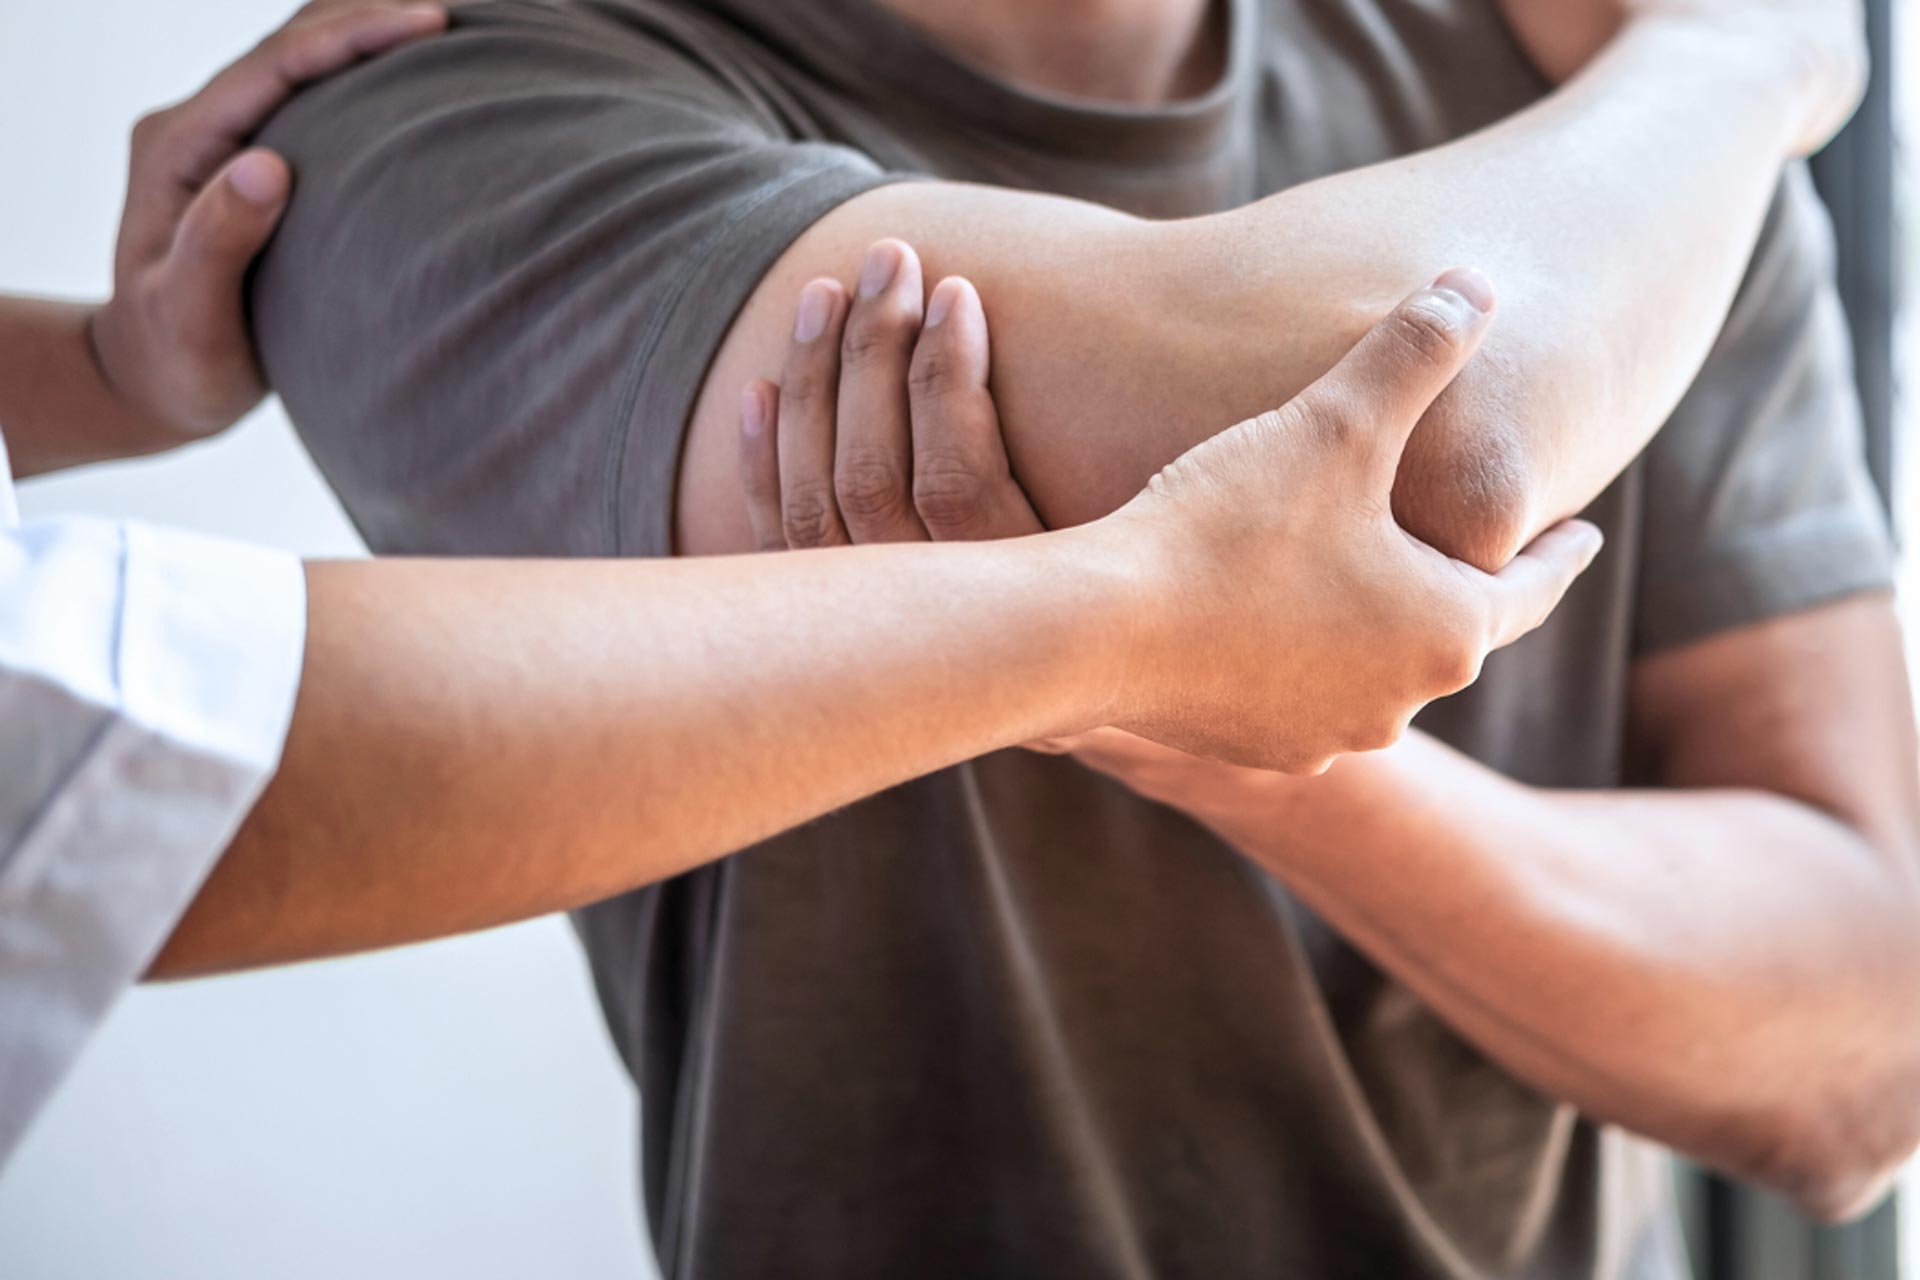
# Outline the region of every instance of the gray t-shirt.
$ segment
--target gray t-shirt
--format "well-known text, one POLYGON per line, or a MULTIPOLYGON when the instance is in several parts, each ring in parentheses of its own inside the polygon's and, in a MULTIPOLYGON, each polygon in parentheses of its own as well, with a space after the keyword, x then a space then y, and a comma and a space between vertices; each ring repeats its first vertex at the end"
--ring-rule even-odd
MULTIPOLYGON (((610 1030, 643 1093, 646 1204, 668 1276, 1666 1277, 1680 1271, 1661 1153, 1546 1100, 1486 1060, 1261 872, 1192 822, 1074 764, 1015 750, 889 791, 717 865, 578 914, 610 1030)), ((1320 175, 1440 142, 1510 113, 1545 91, 1488 0, 1231 0, 1229 70, 1214 93, 1167 109, 1113 108, 1034 95, 972 70, 869 0, 500 0, 461 8, 454 32, 370 63, 301 96, 265 132, 301 175, 292 211, 257 276, 255 316, 268 370, 317 460, 380 552, 666 554, 682 431, 711 356, 754 284, 811 220, 898 174, 928 174, 1062 192, 1157 216, 1217 211, 1320 175)), ((1797 167, 1774 207, 1755 266, 1702 379, 1650 450, 1591 508, 1609 547, 1545 628, 1489 662, 1481 682, 1422 717, 1425 729, 1522 782, 1563 788, 1618 785, 1630 664, 1647 651, 1887 584, 1889 550, 1860 462, 1846 335, 1832 286, 1830 228, 1797 167)))

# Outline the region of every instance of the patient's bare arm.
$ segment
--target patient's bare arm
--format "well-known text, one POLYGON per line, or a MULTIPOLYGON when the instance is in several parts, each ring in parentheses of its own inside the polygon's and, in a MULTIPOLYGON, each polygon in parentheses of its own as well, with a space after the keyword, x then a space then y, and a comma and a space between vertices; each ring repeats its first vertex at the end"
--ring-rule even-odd
MULTIPOLYGON (((994 383, 1016 473, 1045 520, 1055 526, 1088 520, 1119 505, 1167 461, 1216 428, 1293 394, 1332 363, 1397 298, 1455 261, 1476 262, 1501 282, 1503 323, 1476 364, 1439 402, 1414 437, 1395 491, 1396 514, 1432 544, 1484 567, 1501 564, 1546 524, 1585 505, 1640 450, 1698 370, 1742 275, 1784 159, 1809 143, 1810 122, 1831 115, 1833 75, 1810 76, 1790 22, 1766 29, 1784 7, 1806 18, 1803 3, 1725 17, 1711 4, 1701 16, 1638 18, 1559 92, 1495 127, 1436 150, 1317 182, 1223 215, 1156 224, 1079 202, 933 181, 882 188, 844 204, 800 237, 758 287, 708 373, 682 463, 677 530, 679 550, 696 555, 753 546, 733 468, 739 389, 753 378, 777 376, 801 285, 820 274, 857 284, 848 268, 873 239, 894 234, 922 251, 929 280, 956 273, 977 281, 997 338, 994 383)), ((896 322, 849 330, 849 363, 904 341, 921 307, 916 295, 896 322)), ((907 467, 898 453, 872 462, 907 467)))

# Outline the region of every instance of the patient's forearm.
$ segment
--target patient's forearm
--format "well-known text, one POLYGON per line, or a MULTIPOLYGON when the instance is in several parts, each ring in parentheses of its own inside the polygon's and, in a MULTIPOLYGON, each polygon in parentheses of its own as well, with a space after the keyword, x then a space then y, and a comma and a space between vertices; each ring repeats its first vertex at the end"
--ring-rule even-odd
POLYGON ((1530 790, 1417 733, 1389 752, 1339 761, 1324 779, 1298 780, 1220 770, 1200 819, 1278 874, 1320 914, 1497 1061, 1543 1092, 1796 1199, 1816 1214, 1854 1213, 1869 1204, 1911 1149, 1905 1111, 1888 1111, 1889 1097, 1911 1098, 1916 985, 1912 877, 1861 833, 1810 805, 1755 789, 1579 793, 1530 790))
POLYGON ((750 546, 734 468, 738 390, 750 377, 776 377, 799 285, 820 274, 847 279, 871 239, 897 235, 922 251, 929 278, 964 273, 980 287, 994 335, 994 385, 1017 474, 1050 525, 1085 521, 1122 503, 1160 466, 1202 437, 1288 397, 1326 368, 1399 296, 1451 265, 1480 266, 1497 284, 1503 316, 1479 358, 1417 432, 1396 492, 1396 509, 1411 529, 1446 550, 1484 565, 1503 562, 1530 534, 1594 497, 1649 439, 1699 367, 1742 275, 1792 136, 1791 111, 1771 72, 1687 26, 1636 26, 1564 89, 1496 127, 1431 152, 1316 182, 1224 215, 1154 224, 1079 202, 978 187, 916 182, 882 189, 847 203, 801 237, 757 290, 711 370, 682 466, 680 550, 702 553, 750 546))
POLYGON ((891 784, 1098 714, 1112 682, 1108 637, 1125 578, 1074 542, 1049 539, 973 545, 871 547, 705 563, 377 562, 313 567, 308 660, 282 767, 156 964, 169 977, 321 956, 436 937, 585 904, 678 873, 891 784))

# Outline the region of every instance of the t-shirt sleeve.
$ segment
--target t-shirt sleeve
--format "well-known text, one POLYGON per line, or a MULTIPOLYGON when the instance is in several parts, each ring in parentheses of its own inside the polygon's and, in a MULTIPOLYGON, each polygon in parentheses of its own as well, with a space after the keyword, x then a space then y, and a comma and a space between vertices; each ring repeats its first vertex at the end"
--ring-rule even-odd
POLYGON ((265 369, 309 449, 370 545, 379 552, 589 555, 668 553, 680 441, 707 368, 737 311, 780 254, 814 219, 888 177, 868 158, 848 148, 791 140, 728 49, 745 39, 697 13, 651 16, 631 5, 614 17, 585 5, 513 1, 460 6, 451 32, 381 57, 301 94, 272 121, 259 140, 288 156, 297 175, 294 200, 252 283, 253 319, 265 369))
POLYGON ((1751 267, 1703 372, 1645 455, 1644 547, 1636 623, 1636 645, 1643 653, 1891 585, 1894 561, 1886 519, 1866 469, 1850 339, 1834 281, 1833 230, 1803 165, 1789 168, 1770 213, 1751 267))

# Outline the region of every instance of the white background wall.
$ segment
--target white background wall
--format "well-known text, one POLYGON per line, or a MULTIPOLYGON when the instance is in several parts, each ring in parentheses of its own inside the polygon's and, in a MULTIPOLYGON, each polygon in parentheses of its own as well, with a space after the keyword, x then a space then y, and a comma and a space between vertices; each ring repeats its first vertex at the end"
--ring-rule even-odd
MULTIPOLYGON (((599 1024, 582 962, 564 924, 549 920, 474 938, 370 958, 136 992, 126 1000, 0 1179, 0 1275, 12 1280, 383 1278, 607 1277, 652 1275, 635 1195, 634 1100, 599 1024)), ((44 4, 0 2, 0 288, 92 297, 106 290, 130 122, 143 110, 185 93, 290 11, 292 0, 101 0, 44 4)), ((224 440, 158 462, 106 468, 26 489, 27 514, 78 511, 138 515, 325 555, 357 554, 359 546, 275 408, 265 409, 224 440)))

